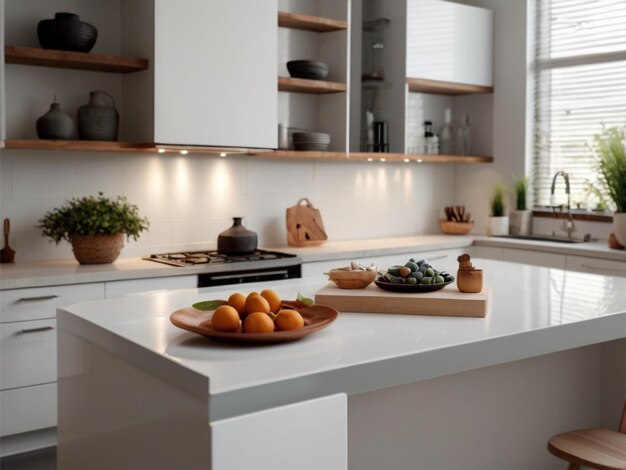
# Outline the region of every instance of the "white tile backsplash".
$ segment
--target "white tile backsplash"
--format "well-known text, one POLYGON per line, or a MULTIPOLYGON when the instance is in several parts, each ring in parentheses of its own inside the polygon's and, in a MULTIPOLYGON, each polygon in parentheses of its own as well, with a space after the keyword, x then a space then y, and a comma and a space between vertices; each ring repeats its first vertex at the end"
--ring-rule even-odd
POLYGON ((454 203, 455 168, 447 165, 370 163, 360 162, 282 161, 256 157, 192 155, 186 157, 176 154, 125 154, 62 152, 4 151, 0 158, 0 217, 10 217, 12 223, 11 244, 17 252, 17 261, 72 258, 71 248, 64 242, 57 246, 44 238, 35 226, 47 211, 63 204, 65 200, 104 192, 108 196, 126 195, 150 221, 150 230, 137 241, 127 242, 122 256, 136 256, 181 249, 215 248, 218 234, 232 225, 232 216, 244 216, 244 225, 258 233, 261 246, 286 244, 285 210, 304 196, 320 209, 330 240, 409 235, 437 231, 437 214, 443 206, 454 203))

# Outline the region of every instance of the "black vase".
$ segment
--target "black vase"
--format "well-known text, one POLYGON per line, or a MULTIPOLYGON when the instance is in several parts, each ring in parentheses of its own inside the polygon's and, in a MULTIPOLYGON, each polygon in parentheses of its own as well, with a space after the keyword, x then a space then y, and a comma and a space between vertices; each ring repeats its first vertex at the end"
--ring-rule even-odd
POLYGON ((36 120, 36 128, 37 134, 40 139, 57 139, 68 140, 73 138, 75 133, 74 124, 72 118, 61 110, 60 104, 56 103, 52 103, 48 112, 36 120))
POLYGON ((50 49, 80 52, 88 52, 94 47, 97 37, 97 30, 93 25, 80 21, 78 15, 70 13, 56 13, 54 19, 43 20, 38 23, 37 32, 39 41, 42 47, 46 49, 50 49))
POLYGON ((241 224, 242 218, 240 217, 233 218, 234 223, 229 229, 222 232, 218 235, 217 247, 219 253, 229 255, 243 255, 252 253, 256 250, 258 241, 256 233, 247 229, 241 224))
POLYGON ((79 139, 84 140, 90 140, 113 141, 117 140, 119 125, 119 114, 115 107, 114 101, 111 95, 102 91, 92 91, 90 94, 90 100, 88 104, 79 108, 77 114, 79 139))

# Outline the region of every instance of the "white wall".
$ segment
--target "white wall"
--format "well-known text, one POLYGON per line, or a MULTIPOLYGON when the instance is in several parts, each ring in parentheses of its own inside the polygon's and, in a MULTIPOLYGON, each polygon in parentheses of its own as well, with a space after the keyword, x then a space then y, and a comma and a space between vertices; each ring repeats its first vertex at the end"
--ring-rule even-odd
POLYGON ((182 249, 214 247, 218 233, 231 225, 231 216, 244 216, 244 225, 258 233, 260 246, 286 245, 285 209, 293 205, 302 197, 307 197, 320 209, 330 240, 436 233, 438 211, 454 201, 454 168, 446 165, 324 162, 298 162, 234 156, 223 158, 203 155, 153 154, 95 154, 5 150, 0 158, 0 218, 9 217, 12 223, 11 245, 17 252, 17 261, 72 258, 70 247, 64 243, 58 246, 44 238, 35 226, 46 211, 59 206, 69 198, 96 194, 101 191, 110 196, 126 195, 151 222, 150 232, 125 247, 122 256, 140 255, 182 249))

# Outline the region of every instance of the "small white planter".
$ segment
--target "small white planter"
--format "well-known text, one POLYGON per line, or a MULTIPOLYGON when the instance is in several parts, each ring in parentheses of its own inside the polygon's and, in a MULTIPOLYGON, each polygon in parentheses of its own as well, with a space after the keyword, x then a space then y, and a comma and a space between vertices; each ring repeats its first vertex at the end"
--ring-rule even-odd
POLYGON ((513 235, 528 235, 532 233, 532 225, 533 219, 531 210, 516 210, 510 213, 510 220, 509 233, 513 235))
POLYGON ((487 234, 489 236, 494 236, 507 235, 509 232, 509 216, 495 217, 490 216, 488 221, 487 234))
POLYGON ((622 213, 615 213, 613 217, 613 229, 615 237, 622 246, 626 246, 626 212, 622 213))

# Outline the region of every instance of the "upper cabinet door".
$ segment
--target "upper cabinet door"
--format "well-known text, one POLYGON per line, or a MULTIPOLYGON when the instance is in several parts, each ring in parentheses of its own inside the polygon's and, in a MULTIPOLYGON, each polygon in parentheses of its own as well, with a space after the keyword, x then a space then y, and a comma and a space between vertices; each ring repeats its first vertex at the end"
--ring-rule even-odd
POLYGON ((182 1, 156 0, 155 4, 154 115, 155 119, 154 138, 157 143, 243 147, 277 148, 277 0, 186 0, 182 1))
POLYGON ((407 77, 489 86, 493 85, 492 59, 493 43, 493 11, 439 0, 407 0, 407 77))

